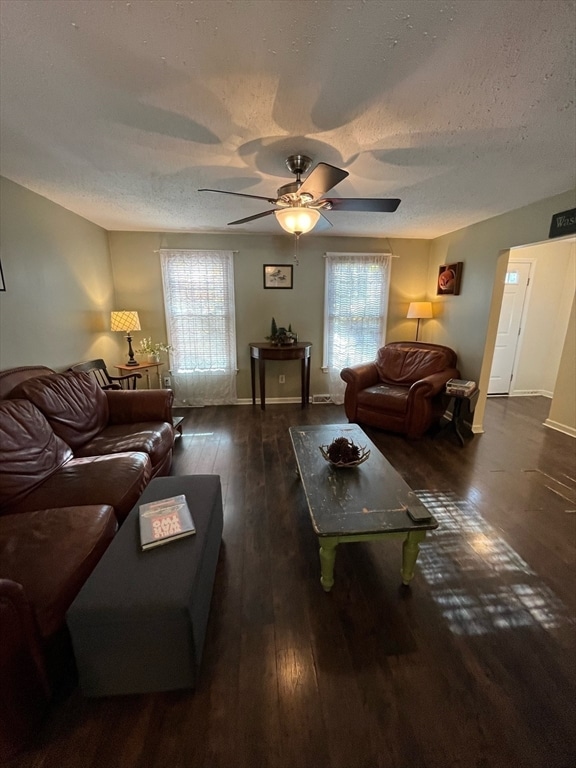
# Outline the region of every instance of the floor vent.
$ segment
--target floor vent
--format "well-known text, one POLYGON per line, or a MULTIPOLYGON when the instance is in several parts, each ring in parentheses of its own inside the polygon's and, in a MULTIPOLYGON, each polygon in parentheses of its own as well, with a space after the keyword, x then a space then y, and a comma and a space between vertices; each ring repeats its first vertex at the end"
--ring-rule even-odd
POLYGON ((332 402, 331 397, 329 394, 318 394, 312 396, 312 403, 315 404, 331 403, 332 402))

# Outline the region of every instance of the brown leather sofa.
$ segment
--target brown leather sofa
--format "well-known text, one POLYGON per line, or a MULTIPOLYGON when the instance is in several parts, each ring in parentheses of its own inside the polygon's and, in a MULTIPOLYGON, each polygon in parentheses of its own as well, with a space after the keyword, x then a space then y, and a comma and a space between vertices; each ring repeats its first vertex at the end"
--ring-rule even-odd
POLYGON ((345 368, 341 372, 341 377, 346 383, 344 406, 349 422, 364 424, 399 433, 405 434, 410 438, 419 438, 434 424, 439 422, 445 412, 447 399, 444 393, 445 383, 451 378, 459 378, 456 353, 446 346, 416 342, 394 342, 386 345, 379 350, 375 361, 345 368))
POLYGON ((29 367, 0 372, 0 476, 0 704, 0 758, 5 758, 21 748, 34 730, 65 673, 73 673, 72 655, 65 623, 65 613, 111 541, 115 533, 153 476, 166 475, 170 471, 174 438, 171 411, 173 395, 170 390, 130 391, 102 391, 87 373, 56 373, 45 367, 29 367))

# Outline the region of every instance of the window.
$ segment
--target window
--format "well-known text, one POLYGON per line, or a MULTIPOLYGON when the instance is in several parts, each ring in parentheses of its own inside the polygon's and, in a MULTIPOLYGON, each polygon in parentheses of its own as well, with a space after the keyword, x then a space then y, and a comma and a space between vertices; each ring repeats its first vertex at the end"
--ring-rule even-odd
POLYGON ((388 299, 390 254, 348 254, 328 253, 326 257, 325 274, 324 367, 329 375, 329 391, 333 401, 337 403, 343 403, 345 384, 340 378, 341 369, 350 365, 375 359, 376 352, 384 343, 388 299))
POLYGON ((515 285, 519 284, 519 275, 518 271, 507 271, 505 279, 505 284, 511 284, 515 285))
POLYGON ((227 251, 164 250, 160 250, 168 339, 173 348, 171 355, 171 374, 173 379, 176 403, 186 405, 212 405, 236 402, 236 345, 233 266, 233 252, 227 251))

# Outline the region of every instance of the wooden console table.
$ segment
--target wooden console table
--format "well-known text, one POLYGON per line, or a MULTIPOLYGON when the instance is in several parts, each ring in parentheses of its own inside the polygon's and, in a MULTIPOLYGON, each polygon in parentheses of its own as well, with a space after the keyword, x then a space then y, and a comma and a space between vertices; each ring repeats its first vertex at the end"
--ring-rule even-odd
POLYGON ((265 411, 265 360, 301 360, 301 408, 308 406, 310 385, 310 374, 311 342, 297 342, 291 345, 281 346, 271 344, 267 342, 255 342, 249 344, 251 360, 251 370, 252 404, 256 405, 255 376, 255 363, 258 359, 259 367, 260 401, 261 409, 265 411))

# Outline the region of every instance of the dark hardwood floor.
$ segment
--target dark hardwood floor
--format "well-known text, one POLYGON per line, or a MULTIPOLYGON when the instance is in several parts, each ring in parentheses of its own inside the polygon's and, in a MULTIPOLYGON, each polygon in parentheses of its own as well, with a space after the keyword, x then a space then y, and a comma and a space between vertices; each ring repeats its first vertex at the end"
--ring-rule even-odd
POLYGON ((572 768, 576 763, 575 576, 576 440, 541 426, 551 401, 540 398, 497 398, 488 401, 484 433, 461 448, 452 435, 410 442, 401 437, 367 429, 369 436, 410 484, 432 504, 441 526, 424 541, 411 588, 400 587, 400 543, 392 541, 341 545, 337 554, 334 591, 327 595, 320 587, 317 543, 311 529, 305 498, 296 473, 288 432, 289 425, 345 422, 342 408, 323 404, 301 411, 297 405, 209 407, 185 412, 184 436, 177 441, 173 473, 216 473, 221 476, 225 508, 225 527, 199 687, 196 691, 89 700, 76 692, 55 707, 32 749, 10 763, 10 768, 320 768, 572 768))

